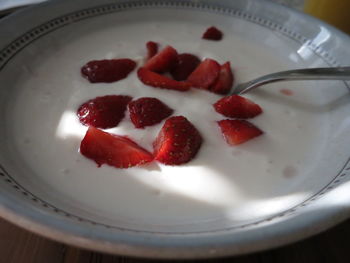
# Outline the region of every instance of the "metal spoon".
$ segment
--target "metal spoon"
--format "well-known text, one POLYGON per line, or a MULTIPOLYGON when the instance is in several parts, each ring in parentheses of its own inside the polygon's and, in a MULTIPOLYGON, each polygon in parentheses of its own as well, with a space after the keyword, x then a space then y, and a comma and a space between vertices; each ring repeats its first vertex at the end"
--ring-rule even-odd
POLYGON ((265 84, 281 81, 302 80, 350 80, 350 67, 337 67, 335 68, 315 68, 301 69, 285 71, 269 74, 241 84, 237 85, 231 93, 232 94, 243 94, 248 92, 256 88, 265 84))

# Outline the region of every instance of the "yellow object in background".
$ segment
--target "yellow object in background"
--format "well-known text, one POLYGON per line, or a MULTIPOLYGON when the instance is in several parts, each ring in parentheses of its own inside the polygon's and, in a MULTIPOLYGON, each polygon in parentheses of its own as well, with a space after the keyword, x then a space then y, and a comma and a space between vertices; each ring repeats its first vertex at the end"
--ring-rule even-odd
POLYGON ((305 2, 304 11, 309 14, 318 18, 328 23, 349 34, 350 34, 350 0, 306 0, 305 2))

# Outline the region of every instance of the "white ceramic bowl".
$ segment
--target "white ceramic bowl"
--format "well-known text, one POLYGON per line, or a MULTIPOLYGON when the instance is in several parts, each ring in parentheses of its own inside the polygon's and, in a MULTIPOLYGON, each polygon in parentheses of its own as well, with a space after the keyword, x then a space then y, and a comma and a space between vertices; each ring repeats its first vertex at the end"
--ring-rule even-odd
MULTIPOLYGON (((237 81, 245 81, 272 70, 278 71, 279 64, 272 64, 268 57, 282 61, 285 69, 293 67, 348 66, 350 58, 350 38, 336 29, 310 17, 284 7, 260 0, 207 1, 69 1, 50 2, 26 9, 0 21, 0 114, 1 118, 0 137, 0 216, 35 233, 76 246, 117 254, 158 258, 201 258, 241 254, 279 246, 313 235, 349 217, 350 185, 350 147, 350 122, 349 85, 344 82, 299 83, 299 90, 311 86, 310 91, 315 93, 315 105, 303 103, 302 99, 297 103, 280 96, 280 106, 296 107, 321 117, 321 124, 326 128, 322 135, 315 128, 315 138, 321 136, 316 165, 301 172, 300 176, 289 180, 274 176, 259 178, 257 174, 244 177, 236 185, 238 191, 246 189, 258 204, 255 211, 234 212, 231 216, 219 207, 211 209, 211 217, 188 217, 181 215, 170 220, 165 211, 155 207, 152 213, 131 214, 137 207, 147 210, 148 201, 141 198, 131 201, 136 192, 131 192, 118 188, 118 181, 96 174, 100 171, 118 173, 114 168, 100 168, 85 178, 82 174, 98 168, 90 164, 75 174, 67 175, 68 170, 58 171, 57 167, 73 155, 83 163, 90 162, 77 153, 77 140, 66 140, 62 142, 64 155, 62 149, 52 150, 52 137, 60 119, 62 107, 71 99, 71 90, 65 85, 79 86, 83 82, 79 75, 80 58, 86 56, 86 60, 109 55, 102 49, 110 47, 120 37, 130 36, 133 41, 145 40, 140 44, 141 50, 148 37, 173 43, 175 47, 189 47, 196 34, 193 29, 204 28, 213 24, 225 29, 226 39, 232 39, 232 49, 228 42, 223 42, 222 54, 239 53, 239 48, 233 43, 253 43, 245 47, 247 60, 237 58, 237 81), (109 195, 114 198, 114 189, 123 193, 120 197, 131 206, 116 207, 112 214, 107 211, 115 200, 106 201, 109 195), (194 35, 186 40, 182 31, 168 32, 175 29, 187 30, 194 35), (121 35, 108 37, 112 26, 121 35), (140 31, 148 23, 153 23, 154 27, 140 31), (37 130, 38 125, 43 125, 43 131, 37 130), (59 171, 67 176, 58 178, 59 171), (164 32, 161 37, 156 32, 164 32), (70 48, 75 52, 67 53, 70 48), (75 68, 76 72, 68 73, 75 68)), ((177 204, 176 198, 168 204, 178 211, 199 211, 205 205, 182 199, 177 204), (191 209, 184 209, 187 204, 191 209)), ((115 43, 123 56, 129 56, 126 52, 128 45, 115 43)), ((88 98, 99 93, 87 88, 88 92, 78 99, 88 98)), ((215 48, 215 44, 203 44, 201 52, 215 48)), ((240 205, 244 208, 246 204, 244 199, 240 205)))

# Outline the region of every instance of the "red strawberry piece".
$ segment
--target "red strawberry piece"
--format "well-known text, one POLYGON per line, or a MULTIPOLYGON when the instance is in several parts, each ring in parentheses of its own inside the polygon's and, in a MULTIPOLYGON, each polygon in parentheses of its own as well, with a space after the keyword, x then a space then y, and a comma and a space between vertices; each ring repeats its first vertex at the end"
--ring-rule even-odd
POLYGON ((221 65, 219 76, 215 83, 210 87, 210 91, 211 91, 218 94, 227 94, 231 89, 233 85, 234 78, 232 72, 230 64, 230 62, 226 62, 225 64, 221 65))
POLYGON ((117 81, 126 78, 131 71, 133 71, 136 66, 136 62, 130 59, 113 59, 109 60, 94 60, 89 62, 82 67, 81 70, 82 75, 86 78, 92 83, 109 83, 117 81))
POLYGON ((147 60, 148 60, 153 57, 153 56, 157 54, 158 50, 158 43, 151 41, 150 41, 146 43, 147 53, 147 60))
POLYGON ((133 166, 140 165, 153 161, 153 155, 141 147, 131 140, 126 137, 114 135, 100 130, 90 126, 88 130, 80 145, 80 150, 81 154, 90 159, 94 160, 99 167, 103 164, 107 164, 114 167, 119 168, 128 168, 133 166))
POLYGON ((200 59, 196 56, 191 54, 185 53, 181 54, 179 54, 177 58, 177 62, 171 70, 170 73, 175 80, 180 81, 186 80, 189 75, 193 72, 200 63, 200 59))
POLYGON ((124 114, 128 103, 133 99, 129 96, 113 95, 108 95, 101 97, 97 97, 82 104, 77 110, 77 114, 81 123, 85 125, 92 126, 99 128, 109 128, 117 126, 122 119, 124 118, 124 114))
POLYGON ((144 97, 133 101, 128 104, 129 114, 130 112, 130 118, 136 128, 142 128, 146 126, 151 126, 160 122, 172 114, 173 110, 159 100, 155 98, 144 97))
POLYGON ((280 89, 280 92, 285 95, 287 96, 291 96, 295 94, 294 93, 292 90, 288 89, 280 89))
POLYGON ((202 142, 202 138, 198 130, 194 127, 192 123, 188 121, 185 117, 181 116, 175 116, 166 120, 166 121, 153 144, 155 160, 168 165, 177 165, 189 162, 190 160, 194 158, 198 151, 200 147, 202 142))
POLYGON ((220 127, 223 135, 228 144, 232 145, 236 145, 241 144, 245 142, 263 134, 263 132, 258 128, 249 122, 244 120, 232 120, 226 119, 228 120, 222 120, 217 123, 220 127))
POLYGON ((168 46, 154 56, 145 63, 144 68, 145 68, 151 71, 160 73, 165 72, 172 68, 175 64, 177 61, 177 52, 173 47, 169 46, 168 46))
POLYGON ((205 32, 202 37, 204 39, 211 40, 215 40, 217 41, 222 39, 223 35, 223 34, 220 30, 215 27, 209 27, 205 32))
POLYGON ((207 58, 202 62, 201 62, 195 70, 191 73, 187 79, 187 81, 197 88, 204 89, 208 90, 210 86, 211 85, 215 82, 219 75, 220 71, 220 66, 215 60, 207 58))
POLYGON ((137 73, 138 74, 138 78, 146 85, 148 85, 154 87, 166 89, 171 89, 181 91, 186 91, 190 89, 190 84, 186 82, 182 82, 174 80, 170 78, 151 71, 147 69, 143 68, 140 68, 137 73))
POLYGON ((216 111, 221 114, 227 117, 234 118, 252 118, 262 113, 262 111, 261 107, 257 104, 248 99, 245 98, 238 95, 232 95, 223 98, 218 101, 213 105, 216 111))

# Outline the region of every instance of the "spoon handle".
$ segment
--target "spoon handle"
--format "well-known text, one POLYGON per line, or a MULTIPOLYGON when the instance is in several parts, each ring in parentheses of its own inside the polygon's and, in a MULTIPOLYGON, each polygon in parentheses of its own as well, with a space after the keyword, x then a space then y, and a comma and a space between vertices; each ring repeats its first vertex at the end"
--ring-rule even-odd
POLYGON ((269 74, 239 85, 234 89, 233 93, 238 94, 243 94, 260 86, 265 84, 279 81, 300 80, 350 80, 350 67, 336 67, 332 68, 319 68, 301 69, 285 71, 269 74))

